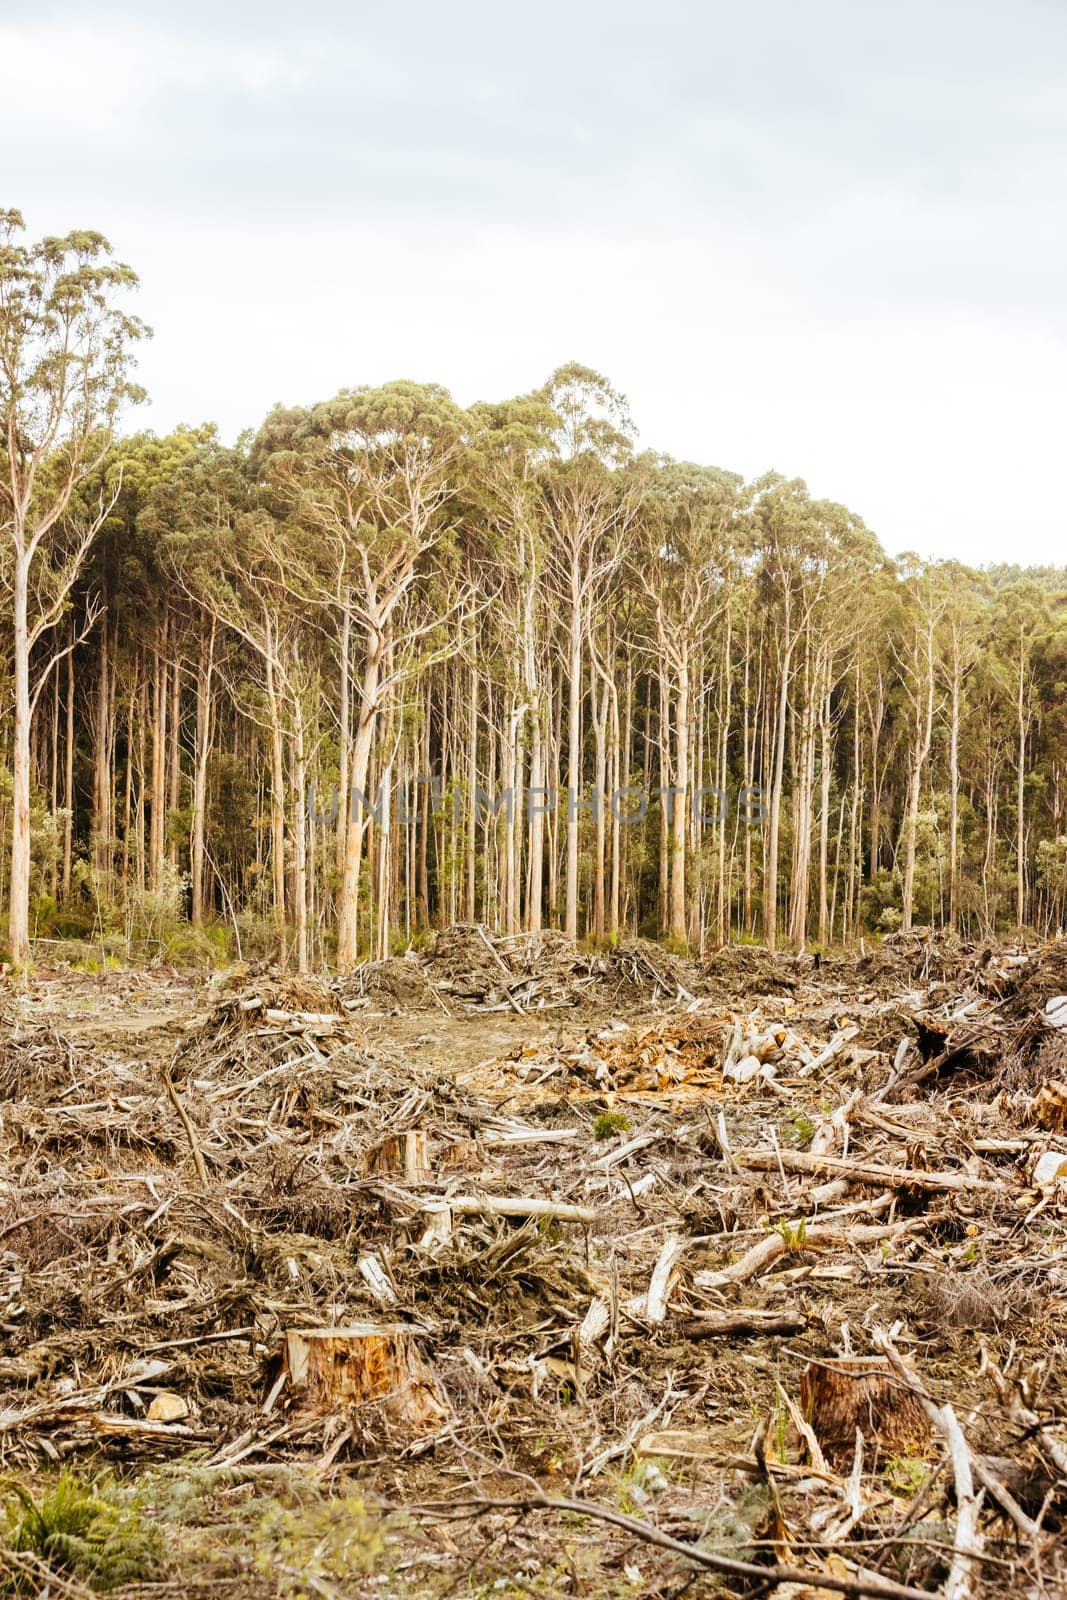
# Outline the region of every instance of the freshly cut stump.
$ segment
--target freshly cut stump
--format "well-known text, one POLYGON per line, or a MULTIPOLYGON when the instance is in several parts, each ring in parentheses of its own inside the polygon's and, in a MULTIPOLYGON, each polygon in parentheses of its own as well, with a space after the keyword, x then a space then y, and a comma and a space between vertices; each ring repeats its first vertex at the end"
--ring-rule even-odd
POLYGON ((367 1151, 364 1160, 365 1175, 394 1176, 410 1183, 427 1183, 432 1178, 427 1149, 427 1136, 423 1131, 413 1130, 389 1136, 367 1151))
POLYGON ((361 1323, 342 1327, 285 1330, 282 1357, 283 1378, 297 1410, 328 1415, 378 1402, 392 1421, 416 1431, 437 1429, 449 1416, 449 1408, 430 1368, 418 1351, 410 1328, 402 1324, 361 1323))
POLYGON ((1052 1132, 1067 1131, 1067 1083, 1052 1079, 1045 1083, 1035 1098, 1031 1108, 1030 1120, 1036 1125, 1052 1132))
POLYGON ((917 1398, 893 1375, 884 1356, 838 1358, 811 1362, 802 1374, 800 1388, 801 1408, 828 1460, 836 1467, 849 1466, 854 1455, 856 1430, 860 1429, 866 1444, 874 1444, 883 1458, 887 1455, 920 1455, 930 1435, 930 1424, 917 1398))
POLYGON ((440 1162, 442 1167, 447 1170, 480 1170, 483 1165, 482 1152, 476 1140, 467 1138, 460 1138, 445 1146, 441 1153, 440 1162))

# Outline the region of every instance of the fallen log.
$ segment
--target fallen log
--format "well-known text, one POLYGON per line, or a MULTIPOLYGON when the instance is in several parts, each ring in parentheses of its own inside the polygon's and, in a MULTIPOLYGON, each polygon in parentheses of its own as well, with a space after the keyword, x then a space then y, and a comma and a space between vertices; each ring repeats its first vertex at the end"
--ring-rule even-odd
POLYGON ((551 1199, 489 1196, 449 1196, 427 1201, 422 1209, 435 1212, 444 1205, 454 1215, 492 1215, 522 1218, 544 1217, 555 1220, 591 1224, 597 1220, 598 1213, 595 1208, 556 1201, 551 1199))
POLYGON ((854 1225, 848 1228, 818 1224, 810 1226, 801 1223, 792 1228, 788 1225, 760 1240, 734 1262, 722 1269, 698 1271, 692 1281, 699 1288, 719 1288, 728 1284, 747 1281, 767 1270, 787 1252, 798 1253, 838 1246, 874 1243, 916 1227, 916 1219, 906 1219, 890 1224, 854 1225))
POLYGON ((669 1233, 665 1239, 652 1274, 647 1294, 643 1298, 643 1313, 646 1320, 655 1324, 662 1323, 666 1319, 669 1297, 677 1275, 680 1260, 689 1242, 678 1234, 669 1233))
POLYGON ((420 1514, 467 1518, 472 1514, 504 1512, 515 1515, 541 1511, 589 1517, 620 1529, 630 1536, 689 1560, 699 1568, 729 1576, 753 1580, 765 1589, 781 1585, 804 1586, 812 1592, 824 1591, 871 1600, 939 1600, 934 1591, 902 1584, 873 1572, 861 1572, 854 1576, 779 1564, 758 1564, 713 1552, 696 1543, 680 1540, 651 1523, 598 1503, 575 1498, 551 1497, 534 1485, 524 1497, 513 1499, 484 1497, 422 1502, 416 1509, 420 1514))
POLYGON ((775 1334, 790 1335, 803 1332, 807 1325, 807 1318, 799 1311, 784 1310, 780 1311, 749 1308, 735 1311, 707 1311, 692 1315, 678 1324, 679 1332, 690 1339, 697 1339, 722 1336, 769 1335, 775 1334))
POLYGON ((837 1032, 826 1046, 811 1061, 799 1067, 797 1075, 803 1077, 809 1076, 827 1064, 848 1044, 859 1035, 860 1030, 857 1025, 851 1025, 837 1032))
POLYGON ((1006 1185, 998 1180, 978 1178, 966 1173, 926 1171, 913 1168, 902 1168, 830 1155, 781 1149, 777 1151, 749 1150, 734 1151, 734 1158, 739 1166, 759 1171, 790 1171, 800 1173, 841 1175, 856 1183, 870 1183, 899 1188, 913 1188, 931 1191, 980 1191, 992 1193, 1006 1193, 1006 1185))

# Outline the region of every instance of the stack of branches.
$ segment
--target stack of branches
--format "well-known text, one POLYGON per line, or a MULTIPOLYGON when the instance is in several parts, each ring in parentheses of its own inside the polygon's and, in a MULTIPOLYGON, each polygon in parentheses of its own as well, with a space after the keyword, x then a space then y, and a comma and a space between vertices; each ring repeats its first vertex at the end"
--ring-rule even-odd
POLYGON ((729 1012, 701 1008, 673 1019, 628 1025, 618 1022, 605 1029, 519 1046, 494 1065, 496 1071, 510 1071, 526 1086, 555 1085, 561 1076, 571 1083, 598 1090, 664 1093, 676 1090, 691 1094, 713 1089, 727 1095, 789 1097, 783 1081, 819 1073, 830 1065, 857 1068, 877 1058, 878 1052, 859 1045, 860 1026, 847 1021, 831 1030, 829 1040, 788 1021, 772 1006, 759 1005, 750 1010, 729 1012))
POLYGON ((498 936, 480 924, 456 925, 439 931, 424 956, 363 963, 354 973, 339 981, 336 988, 348 1010, 365 1009, 384 1004, 388 1010, 451 1010, 455 1007, 471 1012, 524 1014, 582 1007, 601 1011, 642 1009, 667 1010, 692 1003, 700 987, 699 968, 647 941, 631 938, 601 952, 584 951, 556 930, 498 936))

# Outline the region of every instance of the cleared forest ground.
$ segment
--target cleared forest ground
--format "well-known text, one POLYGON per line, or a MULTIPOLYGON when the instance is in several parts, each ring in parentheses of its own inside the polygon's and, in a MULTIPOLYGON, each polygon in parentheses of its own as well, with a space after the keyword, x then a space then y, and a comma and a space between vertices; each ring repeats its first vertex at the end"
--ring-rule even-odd
POLYGON ((243 968, 201 987, 173 972, 45 973, 0 993, 3 1160, 0 1185, 0 1424, 10 1521, 0 1572, 10 1590, 77 1595, 95 1582, 148 1593, 374 1595, 769 1594, 894 1594, 1057 1595, 1067 1579, 1067 1004, 1067 945, 974 948, 920 934, 888 940, 863 958, 820 961, 734 947, 699 966, 642 943, 592 955, 551 934, 503 940, 466 927, 444 931, 424 956, 367 965, 342 982, 243 968), (55 1536, 57 1484, 71 1499, 97 1480, 97 1535, 55 1536))

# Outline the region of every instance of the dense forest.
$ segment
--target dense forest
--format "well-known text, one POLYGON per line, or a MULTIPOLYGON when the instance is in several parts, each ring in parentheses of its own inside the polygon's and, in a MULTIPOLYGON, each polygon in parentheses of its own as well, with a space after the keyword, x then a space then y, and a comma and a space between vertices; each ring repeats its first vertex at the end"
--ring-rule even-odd
POLYGON ((7 841, 0 890, 10 913, 9 957, 26 962, 35 939, 93 936, 114 950, 278 951, 298 969, 382 956, 451 921, 481 921, 503 932, 553 927, 598 942, 636 931, 700 950, 736 938, 810 949, 927 921, 981 936, 1012 925, 1054 930, 1067 904, 1067 572, 889 558, 859 515, 771 472, 758 480, 639 449, 626 403, 603 376, 576 364, 559 368, 537 392, 461 408, 443 387, 403 380, 274 411, 230 448, 209 425, 123 434, 139 323, 123 307, 135 279, 95 233, 27 245, 17 213, 5 213, 0 241, 0 582, 0 820, 7 841))

